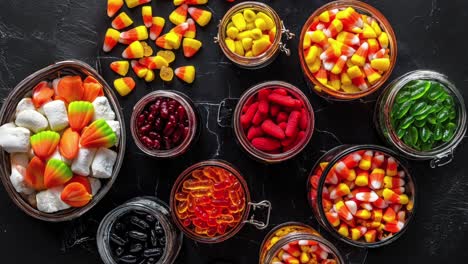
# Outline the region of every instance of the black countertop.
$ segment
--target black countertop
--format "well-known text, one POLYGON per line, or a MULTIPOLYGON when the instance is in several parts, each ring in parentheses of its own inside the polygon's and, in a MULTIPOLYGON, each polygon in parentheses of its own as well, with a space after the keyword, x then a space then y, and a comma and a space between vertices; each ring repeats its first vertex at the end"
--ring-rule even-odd
MULTIPOLYGON (((318 227, 306 199, 306 178, 317 158, 332 147, 342 144, 382 144, 372 124, 375 96, 354 102, 342 103, 325 101, 308 90, 298 64, 297 38, 288 43, 292 51, 291 57, 281 55, 267 68, 254 71, 244 70, 231 64, 212 40, 216 33, 217 23, 231 5, 223 0, 209 0, 209 9, 213 11, 213 21, 206 27, 198 30, 198 39, 203 40, 203 49, 193 60, 186 61, 180 52, 174 65, 195 64, 198 71, 195 84, 188 86, 175 79, 170 85, 158 80, 148 85, 139 80, 136 90, 120 101, 124 110, 127 129, 132 107, 140 97, 155 89, 173 89, 187 94, 194 100, 202 116, 202 131, 200 139, 190 151, 180 158, 167 161, 158 161, 141 154, 129 135, 124 165, 112 189, 102 201, 88 213, 74 221, 56 224, 42 222, 29 217, 15 206, 4 191, 0 191, 0 250, 3 263, 100 263, 95 240, 95 232, 102 217, 113 208, 135 196, 154 195, 168 202, 171 187, 179 173, 195 162, 213 158, 224 159, 234 164, 244 175, 255 201, 266 199, 273 203, 270 228, 287 221, 299 221, 318 227), (316 131, 308 147, 296 158, 278 165, 264 165, 249 158, 236 143, 231 129, 218 126, 216 120, 219 102, 225 98, 238 98, 249 86, 272 79, 287 81, 301 88, 308 96, 316 112, 316 131)), ((110 22, 105 13, 106 0, 53 0, 41 1, 19 0, 2 0, 0 12, 0 97, 4 98, 18 82, 34 71, 58 61, 72 58, 82 60, 98 68, 109 83, 117 76, 107 68, 110 62, 119 58, 123 45, 108 54, 101 52, 103 36, 110 22)), ((468 257, 468 203, 465 195, 468 191, 467 165, 468 145, 465 139, 456 152, 455 160, 447 166, 431 170, 427 162, 411 162, 411 168, 416 176, 419 189, 419 205, 415 220, 405 234, 392 245, 367 251, 343 247, 344 252, 351 252, 356 263, 407 263, 416 261, 425 263, 464 262, 468 257)), ((383 1, 367 1, 384 13, 394 28, 399 43, 398 61, 391 79, 414 69, 432 69, 447 74, 468 100, 467 36, 468 2, 460 0, 445 1, 435 0, 405 0, 383 1)), ((246 225, 235 237, 221 244, 205 245, 185 239, 177 263, 230 263, 237 264, 256 263, 260 244, 268 230, 260 231, 246 225)), ((304 22, 313 11, 327 1, 276 0, 267 2, 276 10, 289 29, 298 35, 304 22)), ((170 0, 152 2, 154 15, 167 16, 174 8, 170 0)), ((129 13, 139 20, 141 11, 137 8, 129 13)))

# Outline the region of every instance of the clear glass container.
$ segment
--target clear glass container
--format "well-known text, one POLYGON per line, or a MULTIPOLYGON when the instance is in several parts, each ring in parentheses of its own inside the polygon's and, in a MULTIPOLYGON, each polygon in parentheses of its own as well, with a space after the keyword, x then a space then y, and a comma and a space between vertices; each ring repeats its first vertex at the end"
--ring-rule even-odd
POLYGON ((175 91, 170 91, 158 90, 148 94, 139 100, 134 106, 130 123, 130 129, 135 143, 141 151, 148 155, 159 158, 173 158, 181 155, 188 151, 189 149, 198 138, 200 131, 199 127, 200 125, 200 119, 198 111, 191 99, 182 93, 175 91), (138 133, 137 118, 147 105, 158 97, 163 97, 172 99, 178 102, 185 108, 189 123, 189 130, 188 134, 182 142, 177 146, 168 150, 157 150, 149 148, 142 143, 138 137, 138 133))
POLYGON ((165 249, 162 256, 156 264, 171 264, 175 262, 181 247, 183 239, 182 233, 176 229, 171 219, 168 205, 162 201, 155 197, 144 196, 146 197, 136 197, 117 207, 108 213, 102 220, 97 231, 96 239, 99 253, 103 262, 106 264, 116 264, 117 262, 114 258, 110 246, 110 234, 112 227, 120 217, 135 210, 146 212, 154 216, 165 232, 166 238, 166 242, 165 249))
POLYGON ((319 95, 327 99, 347 101, 361 98, 370 95, 376 91, 387 81, 391 74, 396 63, 397 55, 397 43, 396 36, 389 22, 382 13, 373 7, 363 2, 352 0, 340 0, 338 1, 334 1, 324 5, 315 11, 308 19, 305 23, 302 29, 299 42, 299 56, 302 70, 305 76, 307 85, 319 95), (309 69, 305 60, 303 49, 304 36, 313 22, 315 18, 325 11, 340 8, 345 8, 348 7, 353 7, 358 12, 362 14, 366 14, 376 19, 383 31, 387 33, 389 38, 390 62, 390 68, 383 74, 381 79, 374 84, 370 86, 368 90, 355 93, 347 93, 333 90, 325 86, 317 80, 313 74, 309 69))
POLYGON ((261 230, 268 227, 271 209, 271 203, 266 200, 256 203, 252 202, 247 184, 240 172, 227 162, 222 160, 207 160, 194 164, 182 172, 177 179, 172 189, 170 199, 170 205, 172 217, 178 228, 189 238, 198 242, 205 243, 220 243, 236 235, 241 230, 244 225, 248 223, 261 230), (245 208, 242 213, 241 220, 233 227, 227 230, 225 234, 212 237, 204 236, 198 234, 189 228, 184 226, 181 221, 176 212, 176 201, 175 196, 178 191, 182 189, 182 186, 186 179, 190 178, 193 171, 207 167, 207 166, 214 167, 218 167, 227 171, 237 178, 242 188, 244 194, 245 208), (267 211, 264 215, 266 221, 260 221, 255 219, 255 214, 261 209, 267 211))
POLYGON ((417 194, 416 184, 414 178, 408 169, 408 163, 400 158, 396 153, 389 149, 380 146, 372 145, 341 145, 330 150, 326 153, 315 163, 307 180, 307 186, 308 200, 314 214, 320 225, 324 227, 335 238, 345 242, 353 246, 364 248, 375 248, 390 244, 403 235, 412 221, 416 210, 417 194), (339 161, 350 154, 369 150, 374 152, 379 152, 389 157, 393 157, 399 166, 401 171, 404 171, 406 180, 405 191, 409 198, 409 203, 412 207, 408 213, 403 227, 400 231, 379 241, 369 243, 365 241, 355 241, 338 233, 337 229, 329 222, 325 214, 323 198, 324 192, 327 189, 325 185, 331 171, 339 161), (311 178, 318 175, 318 180, 315 187, 311 178), (323 162, 329 163, 326 166, 320 167, 323 162), (314 175, 318 170, 322 170, 321 174, 314 175))
POLYGON ((328 253, 327 259, 334 260, 336 264, 344 264, 345 262, 342 256, 335 246, 327 240, 322 237, 316 230, 309 226, 302 223, 294 222, 288 222, 279 225, 272 229, 265 237, 260 248, 259 259, 259 264, 272 264, 276 263, 273 260, 283 248, 290 243, 302 241, 310 241, 318 243, 318 247, 322 250, 328 253))
POLYGON ((307 145, 311 139, 314 131, 315 118, 313 108, 305 94, 298 88, 288 83, 280 81, 268 81, 256 85, 248 89, 240 98, 234 111, 232 122, 235 135, 238 142, 245 151, 251 156, 260 161, 268 163, 276 163, 285 161, 294 157, 302 151, 307 145), (255 148, 248 139, 244 131, 240 122, 240 118, 242 114, 242 107, 255 95, 264 88, 280 88, 285 89, 297 99, 301 100, 309 115, 309 123, 305 132, 305 136, 301 141, 296 144, 296 146, 285 152, 277 154, 272 154, 261 151, 255 148))
POLYGON ((268 66, 276 57, 280 52, 284 52, 288 56, 290 55, 290 51, 282 39, 283 33, 288 41, 293 38, 295 35, 285 28, 283 22, 275 10, 266 4, 252 1, 245 1, 237 4, 230 8, 219 23, 218 28, 218 34, 215 38, 215 43, 218 43, 225 56, 235 64, 240 67, 248 69, 256 69, 268 66), (271 17, 275 23, 277 32, 270 48, 266 52, 254 57, 247 57, 239 55, 229 50, 225 42, 227 25, 228 25, 233 15, 247 8, 251 9, 256 12, 260 11, 263 12, 271 17))
POLYGON ((9 178, 11 172, 10 155, 4 151, 0 151, 0 176, 6 190, 13 202, 27 214, 38 219, 51 222, 58 222, 71 220, 84 214, 96 205, 107 193, 116 179, 122 165, 125 151, 126 141, 126 134, 122 109, 113 90, 101 76, 89 65, 81 61, 75 60, 68 60, 55 63, 40 70, 28 76, 15 87, 4 101, 3 105, 0 111, 0 124, 4 124, 13 121, 15 116, 16 107, 19 101, 26 96, 30 96, 34 87, 40 82, 46 80, 51 81, 60 77, 69 75, 92 76, 103 85, 104 93, 116 115, 116 120, 121 124, 120 129, 120 141, 116 150, 117 156, 112 175, 108 180, 102 181, 102 186, 100 190, 86 206, 79 208, 72 208, 53 213, 45 213, 38 210, 28 202, 27 198, 21 194, 16 192, 9 178))
POLYGON ((425 70, 416 70, 408 73, 396 79, 388 85, 379 98, 376 105, 376 109, 374 113, 374 122, 380 135, 386 142, 405 156, 410 159, 419 160, 430 160, 430 166, 433 168, 445 165, 451 162, 453 158, 455 148, 460 144, 466 134, 467 126, 466 121, 467 117, 466 108, 464 102, 463 97, 453 83, 450 82, 446 76, 437 72, 425 70), (429 151, 421 151, 413 149, 404 143, 397 135, 395 130, 392 125, 390 116, 392 108, 395 102, 395 99, 400 90, 408 83, 415 80, 426 80, 439 82, 454 100, 454 102, 457 112, 457 122, 458 126, 451 140, 429 151))

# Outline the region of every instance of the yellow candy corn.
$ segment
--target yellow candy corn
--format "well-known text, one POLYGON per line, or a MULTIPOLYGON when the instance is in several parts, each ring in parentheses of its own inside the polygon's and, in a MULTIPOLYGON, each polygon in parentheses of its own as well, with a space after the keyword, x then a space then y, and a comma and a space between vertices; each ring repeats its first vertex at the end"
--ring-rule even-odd
POLYGON ((253 28, 250 32, 250 37, 255 40, 260 39, 263 35, 262 31, 260 29, 256 28, 254 30, 253 28))
POLYGON ((145 4, 151 2, 151 0, 125 0, 125 2, 128 7, 129 8, 133 8, 137 6, 145 4))
POLYGON ((150 6, 143 6, 142 9, 142 15, 143 21, 146 27, 149 28, 152 26, 152 19, 153 21, 152 12, 152 7, 150 6))
POLYGON ((245 20, 247 23, 254 22, 256 17, 256 15, 254 11, 250 9, 244 9, 243 11, 243 15, 245 20))
POLYGON ((262 12, 258 12, 256 16, 258 17, 256 18, 260 18, 264 20, 266 24, 268 30, 273 28, 274 26, 275 28, 275 24, 272 18, 268 15, 262 12))
POLYGON ((352 79, 356 79, 355 78, 363 76, 363 74, 359 67, 358 66, 354 66, 349 68, 348 68, 347 72, 348 76, 352 79))
POLYGON ((186 0, 173 0, 173 4, 176 6, 178 6, 186 2, 184 1, 186 0))
POLYGON ((246 29, 249 30, 256 28, 256 26, 254 22, 250 22, 246 24, 246 29))
POLYGON ((113 71, 122 76, 124 76, 128 73, 129 67, 129 62, 127 61, 115 61, 110 64, 110 67, 113 71))
POLYGON ((154 80, 155 79, 155 75, 154 71, 149 69, 146 74, 144 79, 146 82, 150 82, 154 80))
POLYGON ((253 39, 251 38, 245 38, 243 39, 242 40, 242 44, 245 51, 247 51, 251 50, 253 42, 253 39))
POLYGON ((236 13, 231 19, 235 27, 240 31, 244 31, 246 28, 246 22, 243 15, 240 13, 236 13))
POLYGON ((199 41, 195 39, 185 38, 183 40, 183 52, 185 57, 190 58, 192 57, 198 52, 202 45, 202 42, 199 41))
POLYGON ((237 40, 242 40, 244 38, 250 38, 252 37, 251 34, 252 33, 251 30, 245 30, 247 31, 240 32, 237 36, 237 40))
POLYGON ((133 20, 124 12, 122 12, 116 17, 114 19, 111 24, 114 29, 120 30, 129 26, 132 24, 133 24, 133 20))
POLYGON ((182 66, 184 67, 180 67, 175 70, 175 75, 180 79, 186 82, 187 83, 193 83, 193 82, 195 78, 195 67, 193 66, 182 66))
POLYGON ((121 96, 125 96, 129 94, 135 87, 136 85, 134 80, 130 77, 123 77, 125 78, 121 78, 114 80, 114 87, 121 96))
POLYGON ((322 52, 322 49, 315 45, 310 48, 308 53, 305 59, 306 63, 309 65, 313 64, 315 61, 319 56, 322 52))
POLYGON ((162 80, 167 82, 172 81, 174 74, 173 69, 169 67, 163 66, 160 71, 160 77, 162 80))
POLYGON ((316 59, 312 65, 308 64, 308 67, 311 72, 311 73, 315 73, 319 71, 321 67, 321 61, 320 59, 316 59))
POLYGON ((144 50, 142 44, 138 41, 134 41, 123 51, 122 56, 122 57, 127 59, 138 58, 142 58, 144 55, 144 50))
POLYGON ((261 39, 253 41, 252 52, 254 56, 257 56, 263 53, 271 46, 271 41, 270 43, 269 39, 261 38, 261 39))
POLYGON ((167 50, 161 50, 157 52, 157 56, 163 57, 167 62, 167 63, 171 63, 175 60, 175 56, 174 52, 167 50))
POLYGON ((389 44, 389 40, 388 35, 386 32, 382 32, 378 38, 378 40, 380 44, 381 48, 388 48, 389 44))
POLYGON ((249 51, 247 51, 244 56, 247 57, 253 57, 253 54, 251 50, 249 51))
POLYGON ((374 30, 370 25, 366 24, 364 24, 363 32, 362 33, 362 37, 365 38, 376 38, 377 36, 376 32, 374 30))
POLYGON ((235 41, 235 53, 241 56, 244 56, 245 52, 243 46, 242 41, 238 40, 239 41, 235 41))
POLYGON ((203 27, 207 25, 211 19, 212 15, 212 13, 206 10, 200 9, 194 7, 190 7, 189 9, 188 7, 188 12, 193 19, 194 19, 196 23, 203 27))
POLYGON ((258 29, 263 30, 267 30, 269 29, 267 24, 266 24, 265 20, 261 18, 257 18, 256 20, 255 18, 255 25, 258 29))
POLYGON ((182 5, 175 9, 169 16, 169 20, 176 25, 178 25, 185 22, 187 18, 188 6, 187 4, 182 4, 182 5))
POLYGON ((239 30, 234 26, 231 27, 226 30, 226 34, 229 38, 233 39, 236 39, 239 33, 239 30))
POLYGON ((225 39, 225 43, 227 47, 231 52, 235 52, 235 43, 233 39, 227 38, 225 39))
POLYGON ((165 37, 166 41, 171 45, 173 49, 178 49, 180 47, 181 41, 181 37, 179 37, 179 35, 173 32, 170 32, 165 35, 165 37))
POLYGON ((109 28, 106 32, 103 46, 103 50, 104 52, 108 52, 112 50, 117 44, 120 37, 120 32, 112 28, 109 28))
POLYGON ((382 58, 378 59, 375 59, 371 61, 371 67, 374 69, 381 71, 387 71, 390 67, 390 59, 388 58, 382 58))
POLYGON ((379 37, 382 33, 381 27, 380 26, 376 20, 374 18, 371 23, 371 26, 375 33, 376 33, 377 37, 379 37))
POLYGON ((352 83, 352 81, 348 74, 345 72, 344 71, 341 75, 341 83, 344 85, 351 85, 352 83))

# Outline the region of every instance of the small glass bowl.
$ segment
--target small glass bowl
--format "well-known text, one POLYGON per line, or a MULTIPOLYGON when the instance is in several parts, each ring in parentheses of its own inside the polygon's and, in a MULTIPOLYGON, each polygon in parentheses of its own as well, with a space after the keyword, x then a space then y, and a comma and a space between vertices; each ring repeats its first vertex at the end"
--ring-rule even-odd
POLYGON ((397 45, 396 36, 389 22, 381 12, 366 3, 354 0, 339 0, 324 5, 315 11, 308 19, 305 23, 302 29, 299 42, 299 56, 302 70, 305 76, 307 85, 319 95, 327 99, 347 101, 361 98, 371 94, 378 90, 388 79, 390 76, 396 63, 397 55, 397 45), (387 33, 389 38, 390 60, 390 68, 383 74, 381 79, 374 84, 370 86, 368 90, 355 93, 346 93, 333 90, 327 87, 318 81, 313 74, 308 68, 304 55, 303 48, 304 37, 308 29, 313 22, 315 18, 325 11, 338 8, 345 8, 347 7, 351 7, 362 14, 367 14, 377 20, 383 31, 387 33))
POLYGON ((132 136, 135 143, 141 151, 150 156, 161 158, 173 158, 184 154, 191 147, 198 137, 200 132, 199 125, 200 120, 198 111, 193 102, 185 94, 175 91, 168 91, 158 90, 148 94, 139 100, 134 106, 131 118, 130 124, 132 136), (172 99, 178 102, 185 108, 189 123, 189 131, 187 137, 178 146, 168 150, 156 150, 148 148, 142 143, 138 137, 138 133, 137 118, 147 105, 149 103, 160 97, 164 97, 172 99))
POLYGON ((172 264, 177 257, 181 247, 183 239, 182 233, 175 228, 171 219, 168 205, 155 197, 136 197, 119 206, 108 213, 102 220, 97 231, 96 239, 99 253, 103 262, 106 264, 117 264, 113 256, 110 246, 110 233, 113 225, 119 218, 127 213, 135 210, 144 211, 154 216, 161 225, 166 234, 166 243, 164 253, 156 264, 172 264))
POLYGON ((210 244, 222 242, 236 235, 246 223, 252 224, 258 229, 262 230, 268 227, 271 208, 270 202, 265 200, 258 203, 254 203, 251 201, 250 192, 244 179, 240 172, 227 162, 222 160, 209 160, 197 163, 184 170, 179 176, 173 186, 170 197, 170 205, 172 217, 177 226, 186 236, 195 241, 202 243, 208 243, 210 244), (245 208, 242 214, 241 219, 235 226, 228 230, 225 234, 212 237, 201 236, 183 225, 176 212, 177 212, 175 194, 181 189, 183 184, 187 178, 191 177, 192 172, 198 169, 201 169, 208 166, 221 168, 228 171, 238 180, 244 192, 245 208), (256 220, 253 215, 248 219, 250 212, 257 209, 263 209, 267 210, 266 218, 265 222, 256 220))
POLYGON ((235 135, 237 140, 242 147, 248 154, 256 159, 266 163, 277 163, 285 161, 294 157, 302 151, 307 145, 311 139, 314 131, 315 118, 313 108, 305 94, 298 88, 288 83, 280 81, 268 81, 256 85, 248 89, 241 97, 234 111, 232 122, 235 135), (274 88, 272 87, 285 89, 297 99, 301 100, 301 101, 309 113, 309 125, 305 132, 306 136, 292 148, 284 153, 276 154, 272 154, 261 151, 255 148, 248 139, 246 134, 244 131, 240 122, 240 118, 242 114, 242 107, 255 95, 261 90, 265 88, 274 88))
POLYGON ((335 246, 321 236, 316 230, 309 226, 302 223, 294 222, 287 222, 277 226, 270 231, 265 237, 260 248, 259 259, 258 264, 270 264, 274 263, 273 260, 284 247, 290 243, 301 241, 310 241, 317 242, 320 248, 332 256, 336 264, 344 264, 345 262, 342 256, 335 246))
POLYGON ((268 66, 276 57, 280 51, 285 53, 288 57, 290 55, 290 51, 282 41, 282 35, 285 34, 287 40, 294 38, 294 34, 285 28, 282 20, 273 8, 263 3, 251 1, 246 1, 235 5, 228 10, 220 22, 218 28, 218 34, 215 38, 215 43, 218 43, 226 57, 239 67, 250 69, 259 69, 268 66), (255 57, 247 57, 239 55, 229 50, 225 42, 227 25, 228 25, 233 15, 247 8, 249 8, 255 11, 259 11, 263 12, 271 17, 275 24, 277 32, 276 33, 275 38, 270 48, 265 52, 255 57))
POLYGON ((464 102, 463 97, 453 83, 450 82, 446 76, 437 72, 425 70, 416 70, 408 73, 398 78, 388 85, 377 101, 376 105, 376 109, 374 113, 374 122, 379 133, 386 142, 405 156, 410 159, 419 160, 431 160, 429 165, 433 168, 445 165, 449 163, 453 160, 454 152, 455 148, 462 142, 467 130, 467 111, 464 102), (416 150, 408 146, 397 136, 396 132, 391 123, 390 114, 395 101, 396 96, 405 85, 414 80, 430 80, 439 82, 452 97, 457 110, 457 122, 458 126, 451 141, 445 143, 437 147, 430 151, 422 151, 416 150))
POLYGON ((387 245, 395 241, 404 234, 413 220, 416 208, 417 197, 417 192, 415 180, 408 169, 408 163, 400 158, 396 153, 389 149, 380 146, 372 145, 341 145, 330 150, 326 153, 315 163, 307 180, 307 186, 308 200, 315 217, 322 226, 333 235, 333 237, 353 246, 364 248, 375 248, 387 245), (355 241, 349 238, 342 236, 338 231, 328 220, 325 213, 323 201, 323 196, 327 177, 337 163, 350 154, 360 151, 366 151, 369 150, 382 153, 386 156, 393 157, 399 166, 401 171, 405 171, 405 177, 407 180, 405 187, 412 207, 408 212, 404 225, 400 231, 382 240, 370 243, 363 241, 355 241), (329 163, 323 169, 321 174, 317 175, 319 178, 315 189, 312 178, 323 162, 329 163))
POLYGON ((84 214, 96 205, 106 194, 110 189, 117 177, 123 162, 126 140, 126 134, 123 117, 123 113, 117 98, 113 90, 107 83, 90 65, 78 60, 68 60, 55 63, 40 70, 28 76, 15 87, 5 100, 0 112, 0 124, 11 122, 14 117, 17 104, 23 98, 41 81, 46 80, 52 80, 64 76, 69 75, 92 76, 103 85, 104 93, 116 115, 116 120, 121 124, 120 129, 120 141, 117 148, 117 156, 112 175, 107 181, 104 181, 100 190, 86 206, 79 208, 72 208, 53 213, 45 213, 38 210, 28 203, 27 198, 16 192, 9 178, 11 170, 10 159, 10 155, 4 151, 0 151, 0 177, 6 190, 10 197, 17 206, 30 216, 44 221, 55 222, 68 221, 76 218, 84 214))

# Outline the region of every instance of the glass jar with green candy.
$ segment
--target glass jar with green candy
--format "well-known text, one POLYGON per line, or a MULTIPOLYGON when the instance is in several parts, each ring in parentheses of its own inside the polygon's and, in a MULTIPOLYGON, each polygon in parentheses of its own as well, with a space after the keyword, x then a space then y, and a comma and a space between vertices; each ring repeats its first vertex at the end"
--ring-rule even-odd
POLYGON ((416 160, 431 160, 431 167, 441 166, 451 162, 455 148, 462 140, 467 130, 466 121, 466 110, 462 96, 455 86, 442 74, 432 71, 419 70, 405 74, 389 84, 377 101, 374 119, 376 126, 384 140, 407 157, 416 160))

